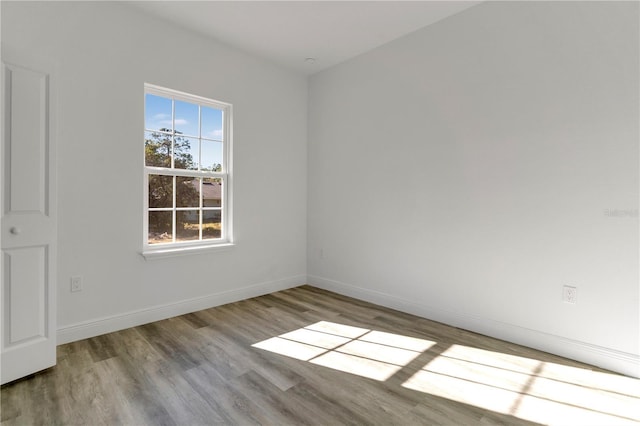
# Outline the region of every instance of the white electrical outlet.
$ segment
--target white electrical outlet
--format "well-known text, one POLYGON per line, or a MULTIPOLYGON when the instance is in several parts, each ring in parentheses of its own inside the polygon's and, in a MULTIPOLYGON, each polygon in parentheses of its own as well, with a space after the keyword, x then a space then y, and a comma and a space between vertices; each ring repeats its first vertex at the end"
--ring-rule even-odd
POLYGON ((82 291, 82 277, 78 276, 72 276, 70 282, 70 291, 73 292, 77 292, 82 291))
POLYGON ((565 285, 563 288, 562 297, 562 301, 566 303, 573 304, 577 303, 577 287, 570 286, 565 285))

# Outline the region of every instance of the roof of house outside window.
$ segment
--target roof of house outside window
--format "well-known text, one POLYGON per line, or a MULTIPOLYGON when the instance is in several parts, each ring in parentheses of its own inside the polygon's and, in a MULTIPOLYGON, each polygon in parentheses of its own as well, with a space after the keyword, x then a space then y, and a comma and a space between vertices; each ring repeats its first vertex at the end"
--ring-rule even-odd
MULTIPOLYGON (((202 186, 203 192, 203 199, 209 199, 220 200, 222 197, 222 187, 220 182, 208 182, 204 181, 202 186)), ((191 183, 198 190, 198 179, 194 179, 191 183)))

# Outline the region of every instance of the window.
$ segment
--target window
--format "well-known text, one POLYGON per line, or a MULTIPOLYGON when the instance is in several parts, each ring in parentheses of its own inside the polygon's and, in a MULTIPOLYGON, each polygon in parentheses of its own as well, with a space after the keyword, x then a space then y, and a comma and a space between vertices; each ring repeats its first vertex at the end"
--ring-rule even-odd
POLYGON ((175 251, 192 248, 217 246, 231 243, 230 192, 230 157, 231 141, 230 137, 231 105, 217 101, 145 84, 144 178, 145 182, 144 209, 144 253, 175 251))

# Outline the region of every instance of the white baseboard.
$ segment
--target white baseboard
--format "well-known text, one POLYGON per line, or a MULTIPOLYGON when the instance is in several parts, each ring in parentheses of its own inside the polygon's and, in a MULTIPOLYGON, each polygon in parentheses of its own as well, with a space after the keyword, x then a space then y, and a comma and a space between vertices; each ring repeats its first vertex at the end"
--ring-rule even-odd
POLYGON ((554 354, 603 368, 633 377, 640 378, 640 356, 616 350, 513 325, 479 317, 471 316, 425 305, 413 301, 388 294, 316 276, 310 275, 307 279, 307 284, 323 289, 429 319, 449 325, 554 354))
POLYGON ((57 331, 57 344, 63 344, 112 332, 201 310, 266 294, 302 285, 306 282, 306 275, 299 275, 274 281, 251 285, 236 289, 221 292, 201 297, 184 300, 179 302, 156 306, 106 317, 60 327, 57 331))

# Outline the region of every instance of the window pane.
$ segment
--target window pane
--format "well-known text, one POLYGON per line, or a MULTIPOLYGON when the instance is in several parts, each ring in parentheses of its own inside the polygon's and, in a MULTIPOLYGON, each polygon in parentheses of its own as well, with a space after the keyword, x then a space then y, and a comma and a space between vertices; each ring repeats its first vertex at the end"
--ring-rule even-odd
POLYGON ((172 100, 170 99, 150 94, 145 94, 145 128, 151 130, 156 130, 165 129, 171 133, 172 127, 172 100))
POLYGON ((153 211, 149 213, 148 220, 149 224, 148 237, 148 243, 150 244, 165 243, 172 242, 172 211, 153 211))
POLYGON ((145 205, 148 225, 146 246, 151 243, 153 252, 178 242, 184 243, 178 247, 187 247, 201 245, 203 239, 207 241, 205 245, 218 243, 231 234, 231 230, 223 229, 227 206, 223 204, 226 174, 230 165, 226 163, 226 155, 230 155, 230 146, 224 145, 229 132, 226 104, 183 93, 174 92, 145 84, 144 138, 145 144, 145 178, 147 182, 148 196, 145 205))
POLYGON ((173 207, 173 176, 155 175, 149 175, 148 203, 150 208, 169 208, 173 207))
POLYGON ((210 179, 203 179, 202 191, 203 203, 203 207, 221 207, 222 193, 222 184, 221 179, 217 178, 213 179, 209 178, 210 179))
POLYGON ((176 207, 199 207, 199 203, 200 179, 189 177, 176 177, 176 207))
POLYGON ((199 137, 199 109, 198 105, 181 101, 175 101, 175 127, 176 133, 181 133, 185 135, 199 137))
POLYGON ((221 238, 221 210, 203 210, 203 226, 202 239, 212 239, 221 238))
POLYGON ((201 108, 202 132, 201 137, 214 140, 221 141, 223 140, 223 112, 224 111, 204 106, 201 108))
POLYGON ((170 155, 171 151, 171 136, 169 135, 157 132, 145 132, 145 163, 147 166, 164 167, 171 167, 171 159, 170 155))
POLYGON ((197 169, 198 155, 198 138, 188 138, 180 135, 176 135, 174 141, 175 158, 174 159, 174 167, 178 169, 197 169))
POLYGON ((222 171, 223 167, 223 146, 222 142, 218 142, 212 141, 202 140, 202 155, 201 168, 202 170, 217 171, 222 171))
POLYGON ((186 211, 178 211, 176 218, 176 241, 182 241, 199 240, 199 210, 188 210, 186 211))

